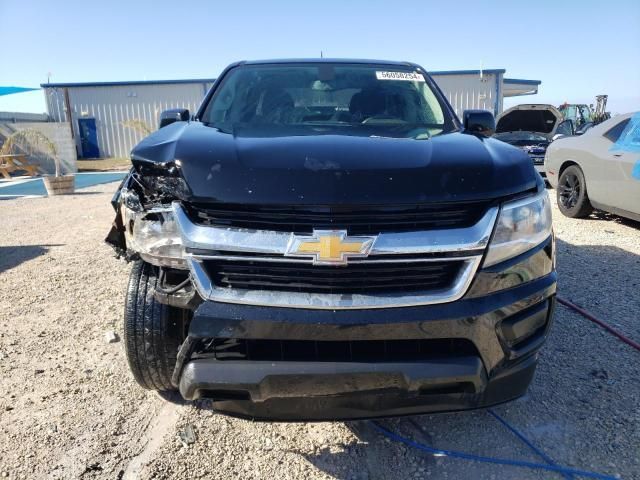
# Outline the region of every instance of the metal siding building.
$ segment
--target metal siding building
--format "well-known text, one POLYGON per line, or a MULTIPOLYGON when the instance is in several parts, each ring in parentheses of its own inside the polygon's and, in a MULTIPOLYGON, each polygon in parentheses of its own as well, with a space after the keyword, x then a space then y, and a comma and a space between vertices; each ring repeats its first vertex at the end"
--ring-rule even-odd
POLYGON ((502 111, 504 69, 491 70, 439 71, 429 73, 443 92, 459 117, 462 118, 463 111, 469 109, 479 109, 491 111, 495 116, 502 111))
POLYGON ((210 78, 202 80, 141 82, 122 82, 75 84, 43 84, 48 112, 53 121, 68 122, 65 105, 65 89, 68 93, 74 134, 78 150, 82 156, 82 148, 80 130, 78 120, 85 118, 95 119, 98 146, 101 157, 128 157, 130 151, 145 135, 141 132, 122 124, 126 121, 133 120, 143 121, 151 130, 156 130, 160 112, 170 108, 180 107, 195 111, 213 82, 210 78))
MULTIPOLYGON (((126 126, 122 122, 134 120, 143 122, 152 130, 156 129, 160 112, 175 107, 187 108, 192 112, 196 111, 205 94, 213 83, 214 79, 186 80, 43 84, 48 112, 53 121, 68 122, 65 105, 66 92, 71 112, 71 121, 79 157, 83 157, 80 123, 91 119, 95 120, 94 138, 101 157, 128 157, 130 151, 145 135, 141 132, 126 126)), ((430 73, 460 117, 465 109, 483 109, 498 114, 502 111, 503 96, 534 94, 541 82, 536 80, 513 80, 504 78, 505 69, 488 70, 436 71, 430 73)))

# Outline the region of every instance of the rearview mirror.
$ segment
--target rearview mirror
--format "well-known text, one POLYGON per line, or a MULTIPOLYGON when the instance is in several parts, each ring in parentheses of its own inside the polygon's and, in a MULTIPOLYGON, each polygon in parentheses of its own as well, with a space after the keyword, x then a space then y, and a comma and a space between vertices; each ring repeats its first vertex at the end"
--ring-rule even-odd
POLYGON ((162 128, 173 123, 177 121, 188 121, 190 118, 190 114, 189 109, 177 108, 163 111, 160 116, 159 124, 159 128, 162 128))
POLYGON ((484 110, 465 110, 463 113, 463 124, 465 133, 471 134, 484 137, 491 137, 495 132, 495 128, 496 128, 494 116, 491 112, 484 110))

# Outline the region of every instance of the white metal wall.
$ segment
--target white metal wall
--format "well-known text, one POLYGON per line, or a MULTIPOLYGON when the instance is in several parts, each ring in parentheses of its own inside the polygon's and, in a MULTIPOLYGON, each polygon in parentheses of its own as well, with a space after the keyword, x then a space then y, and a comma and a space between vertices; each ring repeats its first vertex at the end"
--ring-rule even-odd
POLYGON ((481 109, 490 111, 496 115, 502 112, 502 89, 503 73, 485 73, 481 76, 477 74, 432 74, 433 78, 450 102, 459 118, 462 119, 462 114, 465 109, 481 109))
MULTIPOLYGON (((144 137, 142 133, 123 125, 124 120, 142 120, 152 131, 157 128, 159 114, 164 110, 171 108, 188 108, 192 113, 197 109, 211 83, 191 83, 156 84, 68 87, 75 137, 79 152, 81 153, 78 122, 78 118, 95 118, 99 149, 101 157, 128 157, 131 149, 144 137)), ((54 121, 67 122, 65 109, 64 88, 45 88, 45 93, 48 112, 54 121)))

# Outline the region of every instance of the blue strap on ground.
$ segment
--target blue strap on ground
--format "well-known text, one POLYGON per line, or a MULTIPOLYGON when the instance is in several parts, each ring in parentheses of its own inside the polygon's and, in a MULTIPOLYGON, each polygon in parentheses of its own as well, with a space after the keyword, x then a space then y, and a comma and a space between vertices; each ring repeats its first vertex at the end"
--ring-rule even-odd
MULTIPOLYGON (((538 448, 531 442, 520 432, 516 428, 511 426, 510 424, 491 409, 488 409, 487 412, 502 424, 506 428, 510 431, 546 462, 550 465, 557 466, 557 464, 548 456, 544 452, 538 448)), ((572 480, 575 478, 573 475, 565 473, 561 474, 565 479, 572 480)))
POLYGON ((416 449, 430 453, 436 456, 444 456, 494 464, 526 468, 537 470, 542 470, 603 480, 619 480, 614 477, 593 472, 586 471, 554 465, 549 465, 517 460, 504 459, 470 454, 458 451, 437 449, 420 443, 397 434, 383 427, 375 421, 371 421, 372 426, 379 432, 391 439, 416 449))

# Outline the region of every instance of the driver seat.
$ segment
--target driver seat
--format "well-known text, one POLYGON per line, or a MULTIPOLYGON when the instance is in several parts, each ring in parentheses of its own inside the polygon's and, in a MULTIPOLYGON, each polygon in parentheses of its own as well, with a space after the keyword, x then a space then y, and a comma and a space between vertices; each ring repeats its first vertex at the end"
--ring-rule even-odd
POLYGON ((368 88, 354 94, 350 101, 349 107, 349 111, 356 121, 362 121, 369 117, 386 113, 386 96, 383 90, 375 88, 368 88))

